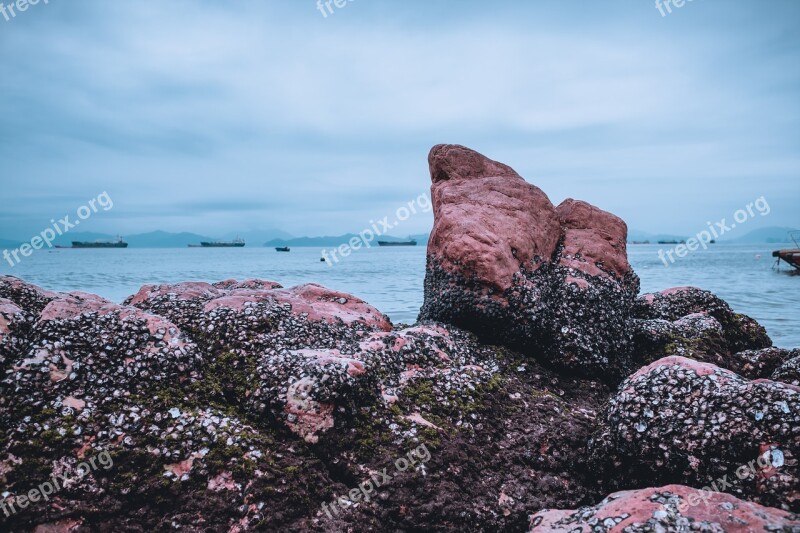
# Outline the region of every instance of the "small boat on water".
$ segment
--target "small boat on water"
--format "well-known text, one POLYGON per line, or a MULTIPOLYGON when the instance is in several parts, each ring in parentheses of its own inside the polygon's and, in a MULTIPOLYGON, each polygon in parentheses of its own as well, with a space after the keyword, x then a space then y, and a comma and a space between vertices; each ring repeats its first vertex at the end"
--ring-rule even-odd
POLYGON ((96 241, 92 242, 76 241, 72 241, 72 248, 128 248, 128 243, 122 240, 122 238, 118 236, 116 241, 96 241))
POLYGON ((290 252, 290 248, 288 246, 286 247, 277 247, 274 249, 278 252, 290 252))
POLYGON ((378 241, 379 246, 383 247, 384 246, 417 246, 417 241, 413 239, 409 241, 378 241))
POLYGON ((800 231, 796 231, 788 233, 797 248, 776 250, 772 252, 772 256, 777 258, 776 261, 776 265, 779 265, 781 260, 785 262, 796 269, 800 269, 800 243, 797 242, 800 240, 800 231))

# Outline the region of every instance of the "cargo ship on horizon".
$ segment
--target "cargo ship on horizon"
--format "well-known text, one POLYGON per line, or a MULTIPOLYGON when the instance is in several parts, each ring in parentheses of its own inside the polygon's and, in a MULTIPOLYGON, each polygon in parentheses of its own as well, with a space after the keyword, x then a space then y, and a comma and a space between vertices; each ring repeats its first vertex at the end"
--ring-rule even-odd
POLYGON ((413 239, 409 241, 378 241, 379 246, 383 247, 384 246, 417 246, 417 241, 413 239))
POLYGON ((116 241, 96 241, 92 242, 84 241, 72 241, 72 248, 128 248, 128 243, 118 236, 116 241))
MULTIPOLYGON (((200 243, 199 247, 207 248, 210 247, 244 247, 246 242, 242 239, 237 237, 237 238, 231 241, 213 241, 207 242, 205 241, 200 243)), ((189 247, 198 247, 198 245, 191 245, 190 243, 189 247)))

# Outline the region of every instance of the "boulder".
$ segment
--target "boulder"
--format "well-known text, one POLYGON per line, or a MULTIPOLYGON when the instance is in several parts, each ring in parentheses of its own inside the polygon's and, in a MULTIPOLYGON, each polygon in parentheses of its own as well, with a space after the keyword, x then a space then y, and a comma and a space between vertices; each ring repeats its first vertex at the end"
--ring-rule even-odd
POLYGON ((639 370, 623 382, 608 404, 590 448, 603 478, 608 480, 612 489, 619 485, 663 483, 679 483, 697 487, 709 486, 766 505, 784 507, 797 512, 800 508, 800 472, 797 461, 800 450, 800 388, 783 383, 761 379, 751 381, 728 370, 682 357, 672 356, 657 361, 639 370))
POLYGON ((714 318, 720 325, 725 343, 722 347, 728 355, 742 351, 772 347, 772 343, 764 328, 748 316, 734 312, 727 303, 710 292, 694 287, 675 287, 656 293, 642 294, 636 301, 633 312, 633 317, 639 319, 658 319, 675 321, 689 315, 700 313, 714 318))
POLYGON ((504 344, 534 356, 546 363, 585 375, 598 373, 619 380, 630 370, 630 334, 625 326, 639 283, 627 260, 625 244, 627 231, 624 221, 587 203, 568 199, 555 208, 543 191, 523 180, 513 169, 460 145, 437 145, 429 154, 434 214, 434 225, 428 246, 424 302, 419 319, 443 322, 475 332, 484 341, 504 344))
POLYGON ((740 500, 730 495, 717 492, 702 492, 690 487, 679 485, 668 485, 660 487, 617 492, 610 495, 598 504, 574 510, 544 510, 532 515, 530 522, 530 533, 558 532, 570 533, 603 531, 628 532, 707 531, 737 533, 747 533, 755 531, 800 531, 800 518, 783 511, 740 500))
POLYGON ((775 347, 769 347, 760 349, 744 350, 734 354, 729 358, 725 367, 749 379, 765 378, 793 383, 780 378, 789 366, 792 359, 800 358, 800 349, 789 350, 775 347))
POLYGON ((263 280, 227 281, 211 284, 197 282, 144 287, 126 301, 143 309, 169 317, 188 331, 215 362, 214 367, 232 377, 221 381, 220 386, 228 401, 238 403, 254 414, 274 416, 309 443, 315 443, 343 417, 382 398, 393 398, 409 380, 404 374, 412 367, 433 372, 460 371, 471 365, 478 369, 473 383, 491 378, 492 371, 473 365, 474 357, 466 355, 467 346, 474 346, 474 341, 452 342, 451 332, 441 327, 427 326, 394 331, 387 317, 358 298, 313 284, 285 289, 276 283, 263 280))

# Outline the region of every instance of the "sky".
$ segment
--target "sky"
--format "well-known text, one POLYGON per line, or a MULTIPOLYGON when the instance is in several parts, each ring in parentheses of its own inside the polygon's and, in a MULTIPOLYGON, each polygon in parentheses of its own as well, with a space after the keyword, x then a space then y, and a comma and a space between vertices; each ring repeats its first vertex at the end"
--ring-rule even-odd
MULTIPOLYGON (((501 1, 353 0, 329 12, 315 0, 223 1, 42 0, 7 20, 0 14, 0 237, 25 240, 104 192, 113 200, 113 208, 90 216, 80 229, 121 235, 157 230, 194 232, 216 237, 233 231, 278 229, 293 235, 329 235, 359 231, 430 190, 426 153, 437 143, 461 143, 509 165, 558 203, 569 197, 585 200, 620 216, 636 231, 693 234, 763 196, 771 213, 748 224, 750 228, 800 225, 800 1, 693 0, 664 14, 649 0, 590 1, 558 0, 501 1)), ((429 231, 433 216, 420 210, 392 232, 401 236, 429 231)))

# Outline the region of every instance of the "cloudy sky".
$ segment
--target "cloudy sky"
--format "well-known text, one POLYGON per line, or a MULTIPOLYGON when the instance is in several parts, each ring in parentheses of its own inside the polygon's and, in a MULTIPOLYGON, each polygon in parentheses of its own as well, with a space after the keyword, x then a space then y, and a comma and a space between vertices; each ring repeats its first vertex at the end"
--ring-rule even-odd
MULTIPOLYGON (((565 0, 507 1, 355 0, 324 18, 314 0, 226 1, 116 1, 44 0, 7 21, 0 15, 0 237, 26 239, 105 190, 114 200, 114 209, 95 216, 81 229, 126 234, 158 229, 220 235, 230 231, 277 228, 298 236, 356 232, 429 189, 426 155, 432 145, 443 142, 464 144, 509 164, 557 203, 567 197, 582 198, 623 217, 633 230, 694 233, 764 195, 772 213, 751 225, 800 225, 800 1, 695 0, 663 17, 650 0, 590 1, 565 0)), ((430 214, 409 219, 396 234, 428 231, 430 214)))

